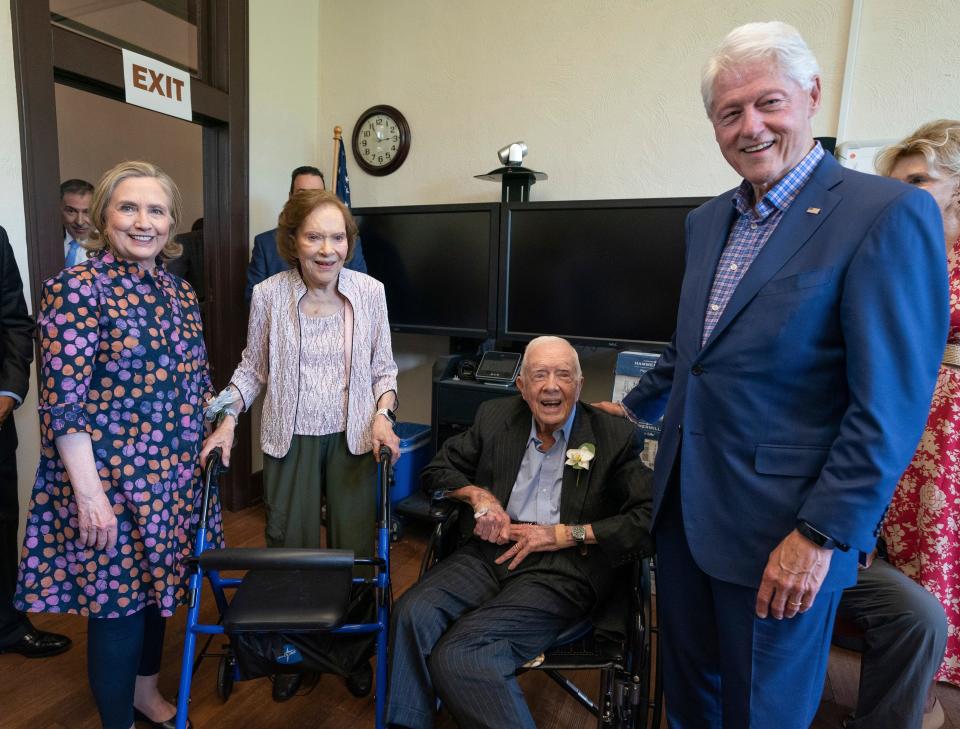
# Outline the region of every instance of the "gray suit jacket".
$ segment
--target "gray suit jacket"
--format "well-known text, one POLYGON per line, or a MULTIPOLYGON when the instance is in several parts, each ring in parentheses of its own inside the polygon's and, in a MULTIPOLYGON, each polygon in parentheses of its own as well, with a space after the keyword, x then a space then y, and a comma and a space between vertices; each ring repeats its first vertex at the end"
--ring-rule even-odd
MULTIPOLYGON (((571 580, 590 583, 596 595, 594 625, 615 633, 623 630, 623 603, 607 601, 613 585, 624 578, 620 566, 653 553, 653 546, 649 530, 651 513, 651 473, 639 459, 640 445, 635 429, 627 421, 605 414, 579 401, 568 446, 575 449, 585 443, 594 443, 597 452, 587 471, 564 468, 559 521, 565 524, 591 524, 598 543, 589 547, 585 557, 575 548, 531 554, 517 571, 536 570, 557 574, 557 589, 562 592, 564 581, 571 580)), ((518 473, 530 431, 532 413, 520 396, 491 400, 482 404, 471 429, 446 441, 437 456, 422 472, 423 487, 429 490, 458 488, 472 483, 488 489, 506 506, 518 473)), ((460 520, 464 542, 475 543, 473 514, 463 507, 460 520)), ((497 555, 507 548, 497 547, 497 555)))

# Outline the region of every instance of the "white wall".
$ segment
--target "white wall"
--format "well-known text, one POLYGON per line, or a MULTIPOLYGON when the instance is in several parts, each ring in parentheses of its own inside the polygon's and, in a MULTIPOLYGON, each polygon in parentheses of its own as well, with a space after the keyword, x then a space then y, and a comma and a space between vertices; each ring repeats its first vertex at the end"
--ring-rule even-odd
POLYGON ((253 0, 249 4, 249 89, 250 223, 251 235, 276 227, 277 217, 288 195, 291 169, 304 164, 319 165, 321 148, 330 134, 321 133, 318 124, 319 97, 320 5, 310 0, 253 0))
POLYGON ((904 137, 924 122, 939 118, 960 118, 960 17, 960 4, 955 0, 923 0, 919 2, 903 2, 899 0, 864 0, 860 39, 854 72, 847 135, 850 140, 897 139, 904 137))
POLYGON ((472 178, 499 166, 495 151, 508 142, 523 138, 529 146, 528 166, 548 173, 550 179, 533 187, 533 200, 713 195, 734 184, 735 178, 718 152, 699 95, 699 68, 728 29, 748 20, 783 19, 796 24, 809 41, 824 69, 825 103, 814 130, 821 135, 832 131, 836 122, 851 2, 802 2, 775 0, 766 3, 671 0, 584 2, 580 0, 491 0, 481 3, 422 0, 400 3, 324 0, 321 39, 321 129, 338 123, 351 132, 362 110, 380 102, 395 106, 409 119, 413 140, 409 157, 397 173, 381 178, 366 176, 355 164, 350 167, 354 205, 416 204, 499 200, 499 185, 472 178))

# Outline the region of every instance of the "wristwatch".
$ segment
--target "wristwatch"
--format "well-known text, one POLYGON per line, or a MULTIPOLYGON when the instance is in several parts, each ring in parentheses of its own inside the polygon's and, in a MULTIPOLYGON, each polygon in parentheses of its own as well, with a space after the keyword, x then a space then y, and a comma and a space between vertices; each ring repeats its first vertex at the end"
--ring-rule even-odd
POLYGON ((850 546, 836 540, 820 531, 806 521, 800 520, 796 526, 797 531, 807 539, 822 548, 831 549, 835 548, 845 552, 849 550, 850 546))
POLYGON ((585 541, 586 537, 586 529, 584 525, 571 525, 570 529, 571 531, 571 537, 574 541, 582 555, 587 555, 587 546, 585 541))
POLYGON ((392 426, 396 425, 397 419, 395 413, 391 410, 387 408, 381 408, 376 411, 376 415, 382 415, 388 419, 392 426))

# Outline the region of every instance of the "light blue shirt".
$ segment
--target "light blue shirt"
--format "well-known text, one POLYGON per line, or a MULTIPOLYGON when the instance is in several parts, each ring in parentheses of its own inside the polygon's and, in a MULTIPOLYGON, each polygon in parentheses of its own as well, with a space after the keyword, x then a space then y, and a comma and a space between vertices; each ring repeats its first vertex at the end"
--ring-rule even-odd
POLYGON ((576 404, 562 427, 552 433, 556 441, 548 451, 541 450, 544 442, 537 437, 536 424, 533 420, 526 448, 515 483, 505 510, 513 521, 550 525, 559 524, 562 481, 568 440, 576 412, 576 404))
POLYGON ((0 390, 0 396, 8 396, 12 398, 16 403, 14 409, 22 404, 22 398, 17 394, 11 391, 0 390))

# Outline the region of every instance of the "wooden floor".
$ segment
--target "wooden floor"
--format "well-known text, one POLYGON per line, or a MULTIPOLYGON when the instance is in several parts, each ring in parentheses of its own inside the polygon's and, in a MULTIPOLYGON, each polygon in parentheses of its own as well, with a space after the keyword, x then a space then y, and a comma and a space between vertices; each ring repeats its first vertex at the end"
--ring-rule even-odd
MULTIPOLYGON (((16 655, 0 654, 0 729, 96 729, 100 724, 87 686, 85 662, 86 620, 71 616, 40 615, 32 617, 36 626, 70 635, 75 645, 68 653, 50 659, 28 660, 16 655)), ((354 699, 338 677, 324 676, 313 692, 278 705, 271 700, 269 680, 258 680, 238 683, 228 702, 222 703, 216 696, 216 661, 204 662, 194 681, 190 715, 197 729, 241 727, 248 729, 361 729, 373 726, 373 699, 354 699)), ((585 729, 596 724, 578 704, 541 673, 531 671, 519 678, 540 729, 585 729)), ((829 675, 814 729, 835 729, 855 704, 859 666, 857 654, 835 648, 831 654, 829 675)), ((398 596, 415 581, 427 532, 411 524, 402 540, 392 546, 394 594, 398 596)), ((256 507, 225 516, 225 526, 230 546, 262 546, 263 509, 256 507)), ((178 680, 185 613, 182 609, 168 624, 161 688, 171 698, 175 695, 178 680)), ((941 684, 936 691, 947 713, 946 729, 960 729, 960 689, 941 684)), ((597 690, 596 676, 572 674, 590 696, 597 690)), ((215 607, 206 599, 203 620, 215 621, 215 607)), ((448 716, 439 717, 437 729, 452 729, 457 726, 448 716)))

